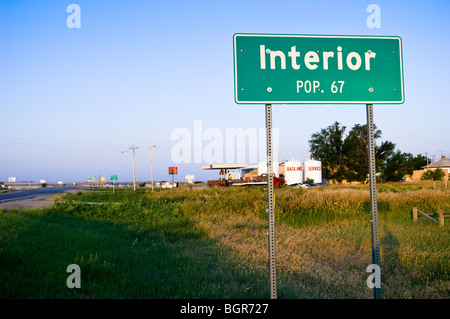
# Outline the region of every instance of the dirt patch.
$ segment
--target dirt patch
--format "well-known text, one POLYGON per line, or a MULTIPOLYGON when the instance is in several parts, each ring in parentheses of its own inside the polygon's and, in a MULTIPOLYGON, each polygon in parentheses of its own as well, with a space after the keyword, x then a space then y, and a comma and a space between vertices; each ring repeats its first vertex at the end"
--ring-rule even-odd
MULTIPOLYGON (((13 200, 0 203, 0 209, 16 209, 39 208, 48 208, 56 201, 51 197, 57 194, 50 194, 48 195, 42 195, 31 198, 26 198, 17 200, 13 200)), ((66 193, 71 193, 80 191, 76 189, 72 189, 65 192, 66 193)))

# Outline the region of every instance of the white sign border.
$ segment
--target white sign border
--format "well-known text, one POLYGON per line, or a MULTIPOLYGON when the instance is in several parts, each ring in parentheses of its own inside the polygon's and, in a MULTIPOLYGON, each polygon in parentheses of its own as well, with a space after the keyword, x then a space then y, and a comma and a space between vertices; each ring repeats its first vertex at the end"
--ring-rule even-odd
POLYGON ((401 104, 405 102, 404 91, 403 59, 402 56, 402 39, 398 36, 360 36, 354 35, 350 36, 338 35, 296 35, 280 34, 236 33, 233 37, 233 53, 234 73, 235 95, 235 102, 238 104, 401 104), (399 41, 400 55, 399 53, 400 61, 401 95, 401 101, 239 101, 238 98, 237 65, 236 61, 237 53, 236 38, 241 36, 256 37, 285 37, 308 38, 342 38, 349 39, 347 38, 370 39, 396 39, 399 41))

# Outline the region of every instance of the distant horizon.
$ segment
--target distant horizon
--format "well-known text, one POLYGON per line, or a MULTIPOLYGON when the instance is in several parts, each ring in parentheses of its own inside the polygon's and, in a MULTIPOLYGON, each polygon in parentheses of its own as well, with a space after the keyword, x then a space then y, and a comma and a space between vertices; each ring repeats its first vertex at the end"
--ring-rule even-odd
MULTIPOLYGON (((221 179, 219 175, 218 170, 213 170, 206 173, 211 178, 201 179, 194 178, 194 182, 200 182, 205 183, 209 180, 221 179)), ((72 180, 68 181, 62 180, 45 180, 45 183, 49 183, 56 184, 61 181, 65 184, 70 183, 89 183, 88 176, 94 176, 92 175, 88 175, 85 180, 72 180)), ((40 184, 42 183, 40 181, 30 180, 17 180, 14 182, 9 182, 8 179, 0 181, 6 184, 23 183, 23 184, 31 182, 31 183, 40 184)), ((184 176, 189 174, 183 175, 179 174, 174 177, 175 182, 183 183, 187 183, 184 176), (182 180, 177 180, 177 176, 181 176, 182 180)), ((91 181, 92 184, 97 184, 99 176, 105 178, 105 182, 110 183, 114 182, 109 180, 110 176, 103 175, 95 176, 95 181, 91 181)), ((167 179, 153 179, 153 182, 172 182, 172 175, 168 175, 167 179)), ((151 179, 136 179, 136 184, 143 183, 143 182, 151 184, 151 179)), ((129 180, 121 180, 115 181, 116 184, 125 183, 129 183, 133 184, 133 179, 129 180)), ((292 159, 279 161, 279 165, 285 162, 293 161, 297 161, 304 162, 303 159, 297 159, 292 159)), ((433 162, 431 157, 429 164, 431 164, 439 161, 443 158, 440 155, 439 158, 434 160, 433 162)), ((248 164, 248 167, 255 166, 259 163, 253 164, 248 164)), ((240 169, 232 169, 232 171, 237 170, 242 170, 240 169)), ((305 159, 305 161, 309 161, 310 160, 305 159)), ((447 158, 444 154, 443 157, 447 158)), ((276 163, 278 162, 274 161, 276 163)))
MULTIPOLYGON (((55 180, 39 179, 36 180, 32 179, 18 179, 14 182, 9 182, 8 179, 15 176, 10 176, 4 180, 0 179, 0 182, 7 183, 30 183, 28 182, 40 184, 40 180, 45 180, 45 183, 58 183, 60 180, 64 183, 88 183, 88 177, 92 176, 96 179, 91 184, 96 184, 99 178, 104 177, 106 182, 110 183, 110 175, 115 173, 105 175, 101 174, 95 175, 87 175, 84 180, 82 179, 66 179, 68 180, 60 179, 55 180)), ((203 176, 199 178, 194 177, 194 182, 201 182, 205 183, 210 180, 220 179, 219 170, 202 170, 203 176)), ((166 178, 160 178, 161 174, 158 175, 158 172, 154 172, 154 175, 159 177, 153 179, 154 182, 172 182, 172 176, 167 173, 166 178)), ((191 173, 180 173, 180 168, 178 173, 174 178, 176 182, 184 183, 186 182, 185 175, 191 175, 191 173), (182 179, 177 181, 177 176, 182 179)), ((304 162, 315 159, 305 158, 305 160, 298 158, 294 158, 282 160, 278 164, 291 161, 297 161, 304 162)), ((440 161, 442 157, 448 158, 446 155, 442 155, 434 159, 429 157, 430 161, 429 164, 431 164, 440 161)), ((151 183, 151 178, 145 179, 136 178, 136 183, 151 183)), ((120 181, 120 176, 118 176, 119 180, 115 183, 133 183, 133 179, 120 181)), ((246 167, 258 166, 258 163, 264 163, 264 161, 250 164, 246 167)), ((209 164, 191 164, 199 166, 207 165, 209 164)), ((230 171, 238 170, 242 169, 233 169, 230 171)), ((275 159, 273 163, 278 163, 275 159)), ((416 156, 421 154, 419 154, 413 155, 416 156)))

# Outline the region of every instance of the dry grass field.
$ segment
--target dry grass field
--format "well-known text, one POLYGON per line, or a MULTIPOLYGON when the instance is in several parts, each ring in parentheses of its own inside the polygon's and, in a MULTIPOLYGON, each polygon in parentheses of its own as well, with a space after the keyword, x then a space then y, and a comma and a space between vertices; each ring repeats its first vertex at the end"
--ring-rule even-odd
MULTIPOLYGON (((96 190, 56 196, 51 207, 42 209, 0 210, 0 267, 0 285, 6 287, 0 294, 5 298, 35 298, 38 291, 40 297, 59 298, 268 298, 267 190, 263 187, 230 187, 226 188, 147 190, 129 191, 96 190), (83 288, 76 291, 65 288, 65 267, 72 263, 80 264, 83 275, 83 288), (30 274, 41 279, 26 280, 30 274), (23 260, 33 261, 28 266, 23 260)), ((374 292, 365 285, 369 274, 365 270, 371 263, 370 200, 368 185, 315 187, 308 189, 277 188, 275 196, 276 247, 278 297, 293 299, 371 299, 374 292)), ((446 218, 444 228, 422 217, 413 224, 411 208, 416 207, 427 213, 434 213, 440 208, 450 212, 450 190, 442 183, 423 182, 382 184, 378 185, 378 199, 381 247, 381 268, 383 299, 448 299, 450 295, 450 219, 446 218)))

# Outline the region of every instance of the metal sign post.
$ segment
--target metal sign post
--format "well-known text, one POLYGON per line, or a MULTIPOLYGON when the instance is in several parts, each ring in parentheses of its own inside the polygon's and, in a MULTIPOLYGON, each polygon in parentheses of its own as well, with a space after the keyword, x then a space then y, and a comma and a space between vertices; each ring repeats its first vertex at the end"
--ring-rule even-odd
POLYGON ((266 104, 266 119, 267 163, 267 172, 268 180, 267 184, 268 188, 268 240, 269 262, 270 287, 271 299, 277 299, 276 276, 276 267, 275 238, 275 225, 274 202, 274 195, 273 172, 273 165, 272 158, 273 160, 272 143, 272 104, 266 104))
POLYGON ((172 175, 172 189, 174 186, 174 175, 177 175, 178 171, 178 167, 169 167, 169 175, 172 175))
POLYGON ((92 188, 92 184, 93 183, 90 183, 95 181, 95 177, 93 176, 88 176, 88 182, 90 191, 92 188))
POLYGON ((110 181, 114 182, 113 183, 113 195, 115 192, 115 181, 119 180, 118 179, 118 175, 116 174, 111 174, 110 177, 110 181))
MULTIPOLYGON (((376 265, 380 268, 380 245, 378 221, 377 199, 376 180, 375 150, 374 131, 373 108, 373 104, 366 104, 367 114, 367 135, 368 149, 369 171, 370 188, 371 208, 371 219, 372 253, 372 264, 376 265)), ((381 271, 377 279, 380 284, 379 288, 374 287, 374 299, 382 299, 381 284, 381 271)))

